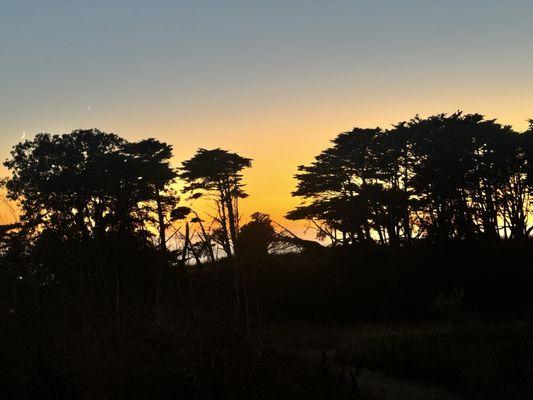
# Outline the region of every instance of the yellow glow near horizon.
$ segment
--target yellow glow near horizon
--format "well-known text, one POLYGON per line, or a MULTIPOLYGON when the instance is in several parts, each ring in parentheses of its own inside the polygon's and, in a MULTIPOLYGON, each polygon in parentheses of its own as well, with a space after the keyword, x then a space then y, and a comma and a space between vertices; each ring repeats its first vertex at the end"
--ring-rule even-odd
MULTIPOLYGON (((196 143, 187 143, 183 146, 172 137, 181 137, 180 133, 164 135, 166 139, 175 146, 175 165, 192 156, 198 147, 212 148, 219 147, 237 152, 242 155, 253 159, 253 167, 245 171, 244 176, 248 198, 241 201, 241 214, 245 219, 254 212, 258 211, 270 214, 273 219, 302 234, 307 223, 284 220, 284 215, 300 203, 301 199, 292 197, 291 192, 295 189, 296 181, 293 176, 297 171, 298 165, 311 163, 316 155, 328 146, 330 140, 340 133, 349 130, 354 126, 371 127, 379 126, 387 128, 392 124, 414 117, 414 112, 400 116, 401 112, 392 112, 389 117, 368 115, 357 118, 350 118, 349 110, 336 109, 340 116, 335 118, 336 111, 332 112, 331 117, 317 118, 316 114, 298 118, 278 118, 269 121, 257 120, 262 122, 252 127, 246 119, 241 124, 229 123, 232 129, 206 126, 207 130, 215 129, 218 134, 196 143)), ((504 119, 499 119, 499 123, 512 125, 518 132, 527 129, 527 114, 525 106, 522 110, 515 109, 504 119)), ((436 108, 434 112, 419 113, 423 116, 439 112, 436 108)), ((450 108, 443 111, 452 112, 458 108, 450 108)), ((528 109, 533 110, 533 101, 528 109)), ((487 114, 487 119, 495 116, 487 114)))
POLYGON ((199 147, 228 149, 254 160, 253 167, 244 173, 249 197, 240 203, 243 219, 256 211, 268 213, 276 220, 301 233, 305 224, 285 221, 282 217, 300 201, 291 197, 297 165, 308 164, 338 134, 356 127, 386 127, 419 114, 423 116, 453 111, 478 112, 522 131, 533 114, 533 26, 530 20, 533 4, 519 0, 471 2, 432 2, 420 0, 366 2, 344 1, 317 2, 303 0, 281 1, 132 2, 95 0, 91 2, 12 2, 3 6, 0 28, 1 85, 0 108, 0 160, 9 157, 9 150, 25 132, 29 139, 37 132, 66 133, 79 128, 94 128, 115 133, 131 141, 153 137, 174 145, 174 166, 191 157, 199 147))
MULTIPOLYGON (((174 145, 174 154, 173 165, 178 167, 182 161, 191 157, 199 147, 210 148, 220 147, 253 159, 253 167, 244 171, 244 179, 249 197, 240 202, 241 216, 245 222, 252 213, 257 211, 267 213, 276 221, 299 234, 304 234, 306 223, 285 220, 284 215, 298 204, 301 200, 290 195, 297 184, 293 176, 297 171, 297 165, 309 164, 318 153, 329 145, 329 141, 339 133, 349 130, 354 126, 369 127, 380 126, 386 128, 397 122, 411 118, 415 115, 415 105, 402 104, 386 112, 368 107, 366 112, 350 112, 351 107, 346 104, 339 104, 335 107, 322 105, 321 109, 314 113, 309 109, 307 114, 304 110, 273 115, 262 115, 252 112, 244 116, 232 118, 228 116, 224 122, 216 118, 211 121, 205 121, 189 119, 188 123, 175 128, 168 125, 151 125, 150 130, 143 128, 147 133, 139 133, 139 127, 130 127, 122 121, 115 121, 111 125, 116 128, 108 129, 100 124, 99 128, 109 132, 114 132, 130 140, 137 140, 148 137, 155 137, 174 145)), ((529 103, 509 110, 505 113, 486 112, 486 118, 500 116, 499 123, 512 125, 518 132, 527 129, 528 110, 533 110, 533 100, 529 103)), ((419 109, 420 115, 425 116, 439 112, 451 112, 462 107, 448 107, 444 109, 427 104, 419 109)), ((464 107, 465 112, 484 112, 482 108, 464 107)), ((200 200, 195 207, 206 210, 210 209, 200 200)), ((4 219, 9 220, 10 214, 3 208, 1 214, 4 219)), ((56 133, 67 132, 71 129, 66 129, 56 133)), ((12 143, 19 142, 16 137, 12 143)), ((190 205, 196 204, 183 200, 190 205)), ((9 152, 4 151, 6 158, 9 152)), ((3 175, 7 174, 4 168, 3 175)))

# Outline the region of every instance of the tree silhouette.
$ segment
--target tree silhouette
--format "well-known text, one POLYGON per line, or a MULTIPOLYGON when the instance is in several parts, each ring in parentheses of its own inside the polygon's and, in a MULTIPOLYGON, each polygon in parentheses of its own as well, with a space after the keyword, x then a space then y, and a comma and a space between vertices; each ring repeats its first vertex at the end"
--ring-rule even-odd
POLYGON ((64 237, 85 239, 101 237, 112 232, 131 234, 148 235, 147 224, 159 221, 161 244, 165 242, 163 216, 177 199, 168 188, 178 174, 168 164, 173 151, 170 146, 152 139, 130 144, 119 136, 94 130, 76 130, 70 134, 61 135, 39 134, 33 140, 20 143, 15 147, 5 165, 13 173, 6 183, 9 198, 20 202, 22 209, 21 221, 36 229, 51 230, 64 237))
POLYGON ((160 248, 165 252, 167 248, 167 239, 166 232, 170 225, 172 211, 179 202, 179 197, 170 185, 175 182, 178 174, 169 164, 172 157, 172 146, 152 138, 135 143, 128 143, 123 148, 123 152, 127 158, 125 162, 131 173, 133 180, 137 179, 138 187, 144 193, 138 193, 139 199, 144 202, 145 221, 153 221, 158 231, 160 248))
POLYGON ((224 250, 230 257, 233 253, 239 230, 239 218, 238 203, 239 199, 247 197, 242 180, 242 170, 252 166, 252 160, 219 148, 210 150, 200 148, 192 158, 183 162, 179 177, 187 184, 183 189, 184 193, 190 192, 195 199, 205 195, 213 199, 215 203, 217 212, 216 220, 220 226, 218 236, 224 250))
POLYGON ((500 231, 499 220, 503 220, 513 237, 523 236, 525 220, 523 212, 525 204, 525 158, 518 144, 519 135, 509 127, 499 125, 493 120, 485 120, 482 115, 457 113, 447 116, 442 114, 425 119, 415 118, 403 126, 412 135, 417 162, 414 166, 414 188, 420 200, 421 212, 424 216, 423 223, 428 230, 428 234, 438 240, 471 238, 482 234, 487 237, 498 237, 500 231))
POLYGON ((527 237, 531 231, 528 227, 532 156, 531 133, 518 134, 508 126, 503 126, 478 114, 465 114, 458 112, 450 115, 442 114, 423 119, 417 116, 409 121, 399 123, 389 130, 355 128, 350 132, 342 133, 332 141, 332 146, 321 153, 310 166, 299 166, 298 185, 293 195, 304 198, 303 204, 286 214, 289 219, 306 219, 314 223, 320 237, 327 238, 334 244, 369 242, 389 243, 395 245, 409 242, 413 239, 423 237, 440 242, 452 239, 470 239, 480 236, 496 239, 502 236, 519 239, 527 237))
POLYGON ((246 253, 255 259, 259 258, 263 258, 268 255, 269 251, 276 242, 276 233, 269 215, 257 212, 251 215, 251 220, 242 226, 239 232, 238 239, 238 246, 240 254, 246 253))
POLYGON ((385 205, 386 191, 382 182, 378 154, 378 139, 382 133, 381 129, 363 129, 355 128, 350 132, 342 133, 332 141, 333 146, 323 151, 310 166, 299 166, 301 173, 296 175, 298 186, 293 195, 307 198, 309 202, 298 207, 286 215, 290 219, 310 219, 319 231, 321 237, 329 238, 333 243, 348 243, 372 241, 371 228, 381 226, 380 221, 382 210, 385 205))

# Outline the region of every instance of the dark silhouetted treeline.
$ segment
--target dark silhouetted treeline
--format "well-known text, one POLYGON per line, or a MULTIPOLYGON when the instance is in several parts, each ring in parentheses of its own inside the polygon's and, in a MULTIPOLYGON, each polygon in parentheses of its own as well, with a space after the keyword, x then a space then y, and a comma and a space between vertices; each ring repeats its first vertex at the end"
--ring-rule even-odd
POLYGON ((532 232, 527 219, 531 211, 531 187, 533 180, 533 129, 523 133, 518 133, 478 114, 463 114, 459 112, 452 115, 437 115, 424 119, 417 117, 409 121, 400 123, 388 130, 355 128, 336 137, 332 142, 332 146, 321 153, 310 166, 299 166, 297 190, 292 194, 305 198, 306 202, 288 214, 288 218, 296 220, 305 219, 312 221, 320 236, 336 244, 375 242, 394 245, 410 243, 414 240, 424 238, 437 242, 453 239, 470 239, 482 237, 491 240, 501 238, 524 239, 532 232))
POLYGON ((473 315, 524 315, 533 305, 531 290, 531 191, 533 184, 533 126, 523 134, 479 115, 457 113, 401 122, 389 130, 356 128, 340 135, 308 166, 300 166, 295 193, 304 203, 288 213, 289 219, 302 220, 318 233, 319 242, 301 238, 261 212, 242 217, 238 205, 247 195, 242 171, 252 167, 252 160, 224 149, 200 149, 177 168, 172 167, 173 147, 154 138, 134 142, 92 128, 62 135, 40 134, 15 146, 5 164, 11 174, 2 183, 18 219, 0 226, 0 386, 8 399, 168 398, 215 399, 339 398, 323 378, 308 372, 275 346, 272 324, 298 320, 322 324, 352 325, 366 321, 396 322, 442 318, 451 325, 462 323, 473 315))

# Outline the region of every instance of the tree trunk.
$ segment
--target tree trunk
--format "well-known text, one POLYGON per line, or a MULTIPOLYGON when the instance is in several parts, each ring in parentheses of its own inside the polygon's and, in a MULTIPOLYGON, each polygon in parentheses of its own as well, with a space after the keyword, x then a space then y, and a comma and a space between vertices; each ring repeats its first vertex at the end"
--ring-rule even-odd
POLYGON ((166 226, 163 207, 162 200, 160 196, 159 191, 157 191, 157 210, 159 230, 160 247, 161 251, 165 254, 167 250, 166 241, 167 243, 166 236, 166 226))

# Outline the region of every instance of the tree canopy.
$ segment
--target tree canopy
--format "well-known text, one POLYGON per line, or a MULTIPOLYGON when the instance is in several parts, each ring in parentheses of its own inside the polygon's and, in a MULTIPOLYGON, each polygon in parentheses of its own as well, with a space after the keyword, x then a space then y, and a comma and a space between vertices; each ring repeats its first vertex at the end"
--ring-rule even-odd
POLYGON ((520 134, 480 115, 457 112, 451 115, 440 114, 423 119, 419 117, 398 124, 389 130, 356 128, 340 135, 332 141, 332 146, 317 156, 311 165, 299 167, 297 188, 292 194, 305 199, 304 203, 288 213, 287 217, 294 220, 307 219, 317 228, 319 235, 335 243, 375 242, 397 244, 419 238, 439 240, 470 238, 478 236, 523 238, 529 236, 528 222, 531 180, 531 132, 520 134))
POLYGON ((183 180, 186 185, 183 189, 183 193, 192 193, 191 198, 198 198, 204 195, 212 197, 216 206, 216 214, 215 219, 219 227, 219 243, 228 255, 232 255, 239 231, 239 223, 238 200, 248 196, 244 189, 244 184, 242 180, 242 171, 252 166, 252 160, 234 153, 218 148, 210 150, 200 148, 192 158, 183 162, 179 177, 183 180))
POLYGON ((6 181, 8 197, 21 203, 23 221, 36 229, 54 230, 64 236, 84 238, 100 236, 110 232, 145 232, 147 222, 157 221, 157 205, 165 195, 167 202, 172 199, 168 191, 177 174, 170 165, 169 161, 172 156, 172 147, 153 139, 130 143, 116 135, 92 129, 88 130, 79 130, 63 135, 38 134, 35 138, 16 145, 5 165, 13 174, 6 181))

